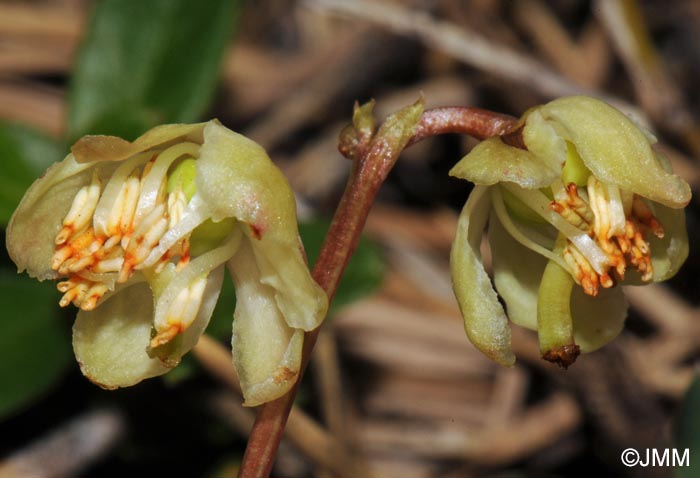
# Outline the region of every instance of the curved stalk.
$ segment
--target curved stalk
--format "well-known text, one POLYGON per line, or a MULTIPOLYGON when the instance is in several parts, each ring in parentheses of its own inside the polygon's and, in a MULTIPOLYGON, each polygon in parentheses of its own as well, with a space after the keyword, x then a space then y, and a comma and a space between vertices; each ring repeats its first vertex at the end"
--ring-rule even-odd
MULTIPOLYGON (((366 132, 366 116, 368 108, 363 112, 356 105, 355 116, 356 142, 341 148, 344 155, 353 159, 353 165, 347 185, 322 246, 319 257, 311 274, 332 300, 346 266, 356 247, 377 192, 391 170, 403 149, 423 139, 445 133, 467 134, 482 139, 492 136, 508 134, 517 128, 517 119, 508 116, 475 108, 461 107, 437 108, 423 112, 410 135, 393 142, 382 137, 382 128, 371 138, 366 132)), ((298 386, 299 381, 285 396, 260 406, 239 471, 239 478, 264 478, 269 475, 298 386)), ((301 376, 307 365, 319 332, 317 329, 306 334, 303 350, 301 376)), ((391 125, 383 132, 390 136, 396 134, 391 125)), ((381 128, 389 124, 389 119, 381 128)))

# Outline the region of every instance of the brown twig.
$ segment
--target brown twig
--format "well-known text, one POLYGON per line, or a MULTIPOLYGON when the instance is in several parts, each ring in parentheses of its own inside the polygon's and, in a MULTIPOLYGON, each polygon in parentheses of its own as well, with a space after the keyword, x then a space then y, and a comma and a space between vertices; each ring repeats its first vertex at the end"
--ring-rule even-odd
MULTIPOLYGON (((314 278, 332 300, 343 272, 356 246, 377 192, 391 170, 406 142, 398 150, 378 133, 374 140, 358 132, 359 141, 349 156, 355 156, 353 168, 346 187, 312 273, 314 278)), ((260 407, 239 472, 240 478, 265 477, 269 475, 274 459, 296 392, 296 386, 284 396, 260 407)), ((501 115, 468 108, 441 108, 425 112, 421 118, 416 129, 421 138, 446 132, 457 132, 481 138, 508 131, 516 125, 516 120, 501 115)), ((318 334, 317 329, 306 334, 303 353, 302 372, 306 367, 318 334)))

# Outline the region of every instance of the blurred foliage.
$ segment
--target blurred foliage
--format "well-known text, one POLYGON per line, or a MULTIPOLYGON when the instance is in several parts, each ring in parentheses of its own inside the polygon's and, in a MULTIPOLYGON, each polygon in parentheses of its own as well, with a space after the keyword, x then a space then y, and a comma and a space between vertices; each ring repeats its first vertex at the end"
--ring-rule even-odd
POLYGON ((25 191, 39 175, 43 173, 50 164, 61 159, 63 153, 55 141, 32 129, 18 125, 6 123, 0 123, 0 176, 0 225, 5 226, 8 222, 14 210, 19 203, 25 191))
POLYGON ((686 393, 678 418, 676 425, 676 448, 681 457, 685 449, 689 449, 689 466, 676 467, 676 478, 697 478, 700 467, 700 375, 696 373, 695 377, 686 393))
POLYGON ((85 134, 111 134, 130 139, 158 124, 176 122, 194 122, 200 120, 208 107, 216 86, 223 54, 233 28, 233 22, 238 4, 236 0, 202 0, 195 2, 187 0, 105 0, 97 4, 73 73, 69 102, 68 135, 71 141, 85 134))
POLYGON ((57 305, 58 295, 52 283, 46 282, 39 284, 25 275, 19 276, 8 270, 0 269, 0 308, 3 312, 4 320, 0 321, 0 377, 2 377, 2 394, 0 394, 0 419, 14 411, 28 406, 33 398, 42 393, 58 380, 72 360, 70 339, 57 313, 57 305))

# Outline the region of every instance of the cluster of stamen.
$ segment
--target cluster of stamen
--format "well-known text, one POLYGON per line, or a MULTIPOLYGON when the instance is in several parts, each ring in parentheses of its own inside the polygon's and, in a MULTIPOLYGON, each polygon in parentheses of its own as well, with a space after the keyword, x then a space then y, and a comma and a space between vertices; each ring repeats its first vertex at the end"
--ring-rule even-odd
MULTIPOLYGON (((104 191, 97 173, 93 173, 92 182, 78 191, 55 239, 55 250, 51 263, 52 269, 65 279, 57 284, 58 290, 64 294, 60 301, 62 307, 71 303, 83 310, 93 310, 101 297, 117 283, 124 283, 138 270, 166 232, 175 226, 181 219, 188 201, 181 188, 166 193, 167 174, 163 177, 150 207, 139 207, 149 193, 145 190, 144 185, 158 156, 154 155, 144 164, 142 172, 138 166, 123 181, 105 221, 95 221, 95 213, 104 191)), ((159 273, 167 263, 176 260, 176 267, 181 269, 189 260, 189 236, 179 240, 163 254, 155 265, 155 271, 159 273)))
POLYGON ((177 295, 168 308, 165 317, 165 326, 150 340, 150 347, 155 348, 163 345, 169 342, 176 336, 184 331, 196 318, 204 291, 207 283, 205 278, 201 278, 194 281, 193 283, 179 291, 177 295))
POLYGON ((617 190, 619 194, 628 197, 611 199, 606 191, 607 186, 591 175, 586 189, 587 200, 583 198, 574 182, 565 186, 566 196, 551 202, 549 207, 559 214, 571 224, 588 233, 604 253, 607 259, 602 271, 597 271, 579 249, 569 241, 563 253, 564 260, 571 269, 574 278, 587 295, 596 296, 600 287, 611 288, 618 280, 623 280, 628 266, 634 267, 641 275, 641 279, 647 283, 653 276, 650 246, 645 237, 648 231, 661 239, 664 234, 663 227, 654 216, 648 206, 641 197, 617 190), (615 211, 615 207, 624 209, 615 211))

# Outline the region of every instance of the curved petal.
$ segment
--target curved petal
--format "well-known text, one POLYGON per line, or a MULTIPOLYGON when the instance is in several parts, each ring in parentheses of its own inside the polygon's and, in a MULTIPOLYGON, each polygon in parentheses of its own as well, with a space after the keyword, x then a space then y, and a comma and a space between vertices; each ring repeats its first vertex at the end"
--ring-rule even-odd
POLYGON ((149 344, 153 319, 153 299, 149 285, 141 282, 119 291, 94 310, 89 312, 80 310, 73 328, 73 342, 74 352, 83 374, 93 382, 106 389, 112 389, 134 385, 144 379, 164 374, 171 369, 157 359, 149 357, 147 350, 149 344))
POLYGON ((150 130, 133 142, 129 142, 117 137, 109 136, 86 136, 77 141, 71 149, 73 153, 69 155, 62 161, 51 166, 43 176, 30 187, 14 214, 7 229, 7 247, 20 272, 26 269, 31 276, 42 280, 56 277, 55 273, 50 267, 50 260, 53 254, 54 240, 61 227, 62 220, 68 212, 79 189, 90 182, 94 170, 104 186, 120 162, 139 153, 158 146, 166 146, 178 141, 193 141, 201 144, 204 123, 191 125, 179 124, 158 126, 150 130))
POLYGON ((617 186, 673 208, 681 208, 689 203, 691 196, 690 187, 682 178, 666 171, 652 149, 648 137, 630 119, 614 108, 599 100, 583 96, 574 96, 557 99, 537 109, 563 136, 574 144, 585 164, 598 179, 617 186))
POLYGON ((61 228, 63 219, 71 208, 73 200, 80 189, 91 182, 93 170, 104 183, 117 165, 103 163, 97 165, 81 164, 76 161, 73 155, 68 155, 64 160, 51 166, 44 175, 35 181, 25 194, 9 223, 6 234, 6 243, 10 256, 18 267, 19 272, 26 270, 31 276, 41 280, 56 278, 56 273, 51 268, 50 264, 54 251, 54 240, 61 228))
MULTIPOLYGON (((652 282, 660 282, 671 278, 676 274, 687 258, 689 251, 689 245, 685 222, 685 212, 681 209, 673 209, 654 202, 650 206, 654 215, 664 228, 664 238, 659 238, 649 233, 646 238, 650 246, 653 271, 652 282)), ((629 270, 626 274, 623 284, 628 285, 643 285, 647 283, 641 280, 640 274, 635 270, 629 270)))
POLYGON ((535 155, 540 161, 548 166, 552 170, 557 172, 556 180, 560 177, 567 158, 567 148, 566 141, 557 133, 556 129, 549 124, 538 109, 535 108, 529 111, 525 119, 525 125, 522 132, 522 138, 529 152, 535 155))
POLYGON ((154 291, 155 299, 155 310, 153 322, 158 333, 170 326, 168 315, 173 304, 180 293, 202 277, 207 277, 207 284, 203 297, 203 302, 200 306, 197 318, 192 324, 182 324, 187 327, 183 334, 183 341, 178 348, 183 350, 180 356, 195 345, 204 328, 207 324, 220 290, 222 281, 222 276, 219 270, 221 265, 227 262, 235 253, 242 239, 240 230, 236 229, 224 244, 193 259, 179 271, 175 271, 175 267, 171 264, 160 273, 151 277, 150 281, 154 291), (204 300, 212 301, 211 293, 207 297, 207 291, 214 283, 219 283, 213 298, 213 303, 208 315, 201 323, 197 323, 202 310, 206 310, 204 300), (190 331, 193 325, 197 325, 194 331, 190 331), (211 271, 219 271, 216 275, 211 271))
POLYGON ((614 339, 622 331, 627 315, 628 305, 621 286, 617 286, 610 289, 601 289, 596 297, 592 297, 584 293, 581 287, 576 286, 572 292, 571 301, 571 309, 573 321, 575 343, 580 346, 581 352, 586 353, 594 351, 614 339))
POLYGON ((508 316, 514 323, 532 330, 537 330, 537 303, 539 286, 547 260, 544 256, 540 255, 525 247, 513 239, 504 228, 496 214, 492 213, 489 221, 488 236, 491 249, 494 282, 496 289, 505 302, 508 316))
POLYGON ((685 212, 681 209, 672 209, 659 204, 651 204, 654 215, 664 227, 664 237, 660 239, 650 233, 648 239, 652 255, 652 264, 654 268, 653 281, 658 282, 667 280, 675 275, 688 257, 689 251, 688 236, 685 221, 685 212))
POLYGON ((239 375, 246 406, 255 406, 275 399, 285 394, 296 382, 301 366, 301 354, 304 334, 302 330, 289 327, 277 306, 274 289, 261 282, 261 275, 248 238, 244 238, 236 254, 229 262, 229 270, 233 278, 237 301, 234 316, 232 342, 233 362, 239 375))
POLYGON ((218 221, 225 218, 234 217, 250 226, 256 236, 270 235, 283 237, 288 241, 296 241, 296 215, 294 198, 290 186, 281 172, 272 162, 263 148, 251 140, 220 125, 216 122, 209 122, 204 128, 204 140, 197 163, 196 185, 198 193, 211 208, 212 219, 218 221))
POLYGON ((202 144, 202 132, 206 122, 197 124, 171 124, 156 126, 132 142, 114 136, 100 135, 88 135, 81 138, 70 148, 78 163, 88 163, 98 161, 121 161, 138 153, 162 146, 167 146, 179 141, 189 141, 202 144))
POLYGON ((476 146, 449 171, 450 176, 461 178, 479 185, 491 185, 501 182, 511 182, 528 189, 545 187, 550 184, 561 175, 561 166, 557 167, 545 156, 539 156, 527 151, 507 145, 498 137, 493 137, 483 141, 476 146))
POLYGON ((289 327, 297 328, 309 331, 318 327, 325 317, 328 306, 327 296, 321 288, 311 277, 307 266, 300 253, 301 244, 294 248, 285 243, 279 243, 264 237, 260 240, 250 239, 261 276, 260 282, 274 288, 276 303, 289 327))
POLYGON ((456 236, 451 249, 450 264, 453 287, 465 324, 465 330, 471 342, 486 355, 502 365, 512 366, 516 360, 510 348, 511 335, 507 318, 483 266, 479 251, 483 230, 488 218, 490 207, 489 191, 487 187, 476 186, 472 192, 459 217, 456 236))
POLYGON ((305 262, 298 236, 295 201, 289 184, 261 147, 247 138, 212 122, 204 127, 204 141, 197 164, 197 192, 208 205, 214 220, 233 217, 249 225, 247 233, 251 241, 263 283, 274 288, 276 302, 289 326, 310 330, 318 326, 325 316, 328 305, 327 297, 321 288, 312 279, 305 262))
POLYGON ((225 266, 221 265, 209 273, 207 283, 199 310, 195 319, 188 329, 182 333, 182 340, 178 360, 195 346, 208 325, 218 300, 223 284, 225 266))
MULTIPOLYGON (((153 349, 150 344, 147 350, 149 356, 158 358, 165 367, 173 368, 179 364, 183 356, 195 346, 209 323, 219 297, 222 287, 224 275, 224 266, 222 264, 207 274, 206 283, 196 315, 192 321, 183 332, 178 335, 169 342, 153 349)), ((156 299, 156 308, 158 308, 158 303, 156 299)))

